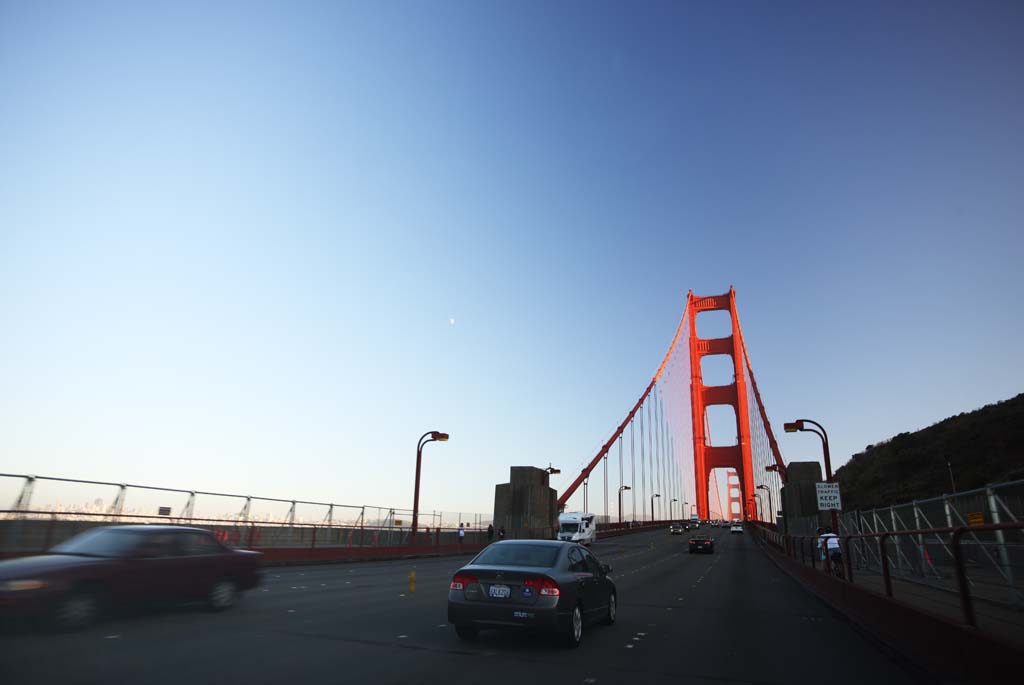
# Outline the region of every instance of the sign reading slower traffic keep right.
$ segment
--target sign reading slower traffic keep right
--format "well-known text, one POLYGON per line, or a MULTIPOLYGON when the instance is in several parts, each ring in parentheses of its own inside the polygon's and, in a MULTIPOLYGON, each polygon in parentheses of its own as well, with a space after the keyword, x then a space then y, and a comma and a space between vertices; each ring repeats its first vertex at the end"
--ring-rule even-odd
POLYGON ((842 510, 840 492, 838 483, 824 483, 820 482, 816 484, 816 491, 819 511, 830 510, 842 510))

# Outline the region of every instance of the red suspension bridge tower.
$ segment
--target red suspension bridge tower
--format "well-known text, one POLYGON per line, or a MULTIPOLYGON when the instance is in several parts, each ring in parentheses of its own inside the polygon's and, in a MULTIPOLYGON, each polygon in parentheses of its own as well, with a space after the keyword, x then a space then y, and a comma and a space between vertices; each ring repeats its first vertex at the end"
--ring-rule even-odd
POLYGON ((667 487, 680 498, 689 490, 678 486, 678 481, 692 461, 694 503, 700 519, 712 518, 712 510, 726 518, 764 519, 774 522, 775 512, 759 511, 756 495, 758 486, 776 493, 775 501, 782 501, 777 491, 785 483, 786 470, 757 387, 737 313, 735 289, 731 288, 726 294, 709 296, 687 295, 685 310, 669 350, 647 388, 607 441, 557 501, 562 507, 597 466, 604 462, 606 484, 608 480, 608 459, 618 453, 620 492, 642 490, 649 481, 652 490, 667 487), (710 445, 707 407, 732 406, 736 420, 734 445, 710 445), (726 385, 705 385, 700 360, 709 355, 727 355, 732 361, 733 381, 726 385), (730 335, 722 338, 701 338, 697 329, 698 314, 708 311, 728 311, 731 325, 730 335), (720 503, 714 470, 725 469, 728 497, 720 503), (647 444, 661 461, 652 460, 651 451, 644 452, 644 431, 648 431, 647 444), (650 403, 655 404, 653 433, 656 439, 651 439, 650 403), (645 463, 651 463, 651 479, 646 482, 645 463), (639 452, 634 449, 635 432, 639 432, 639 452), (624 487, 627 472, 632 472, 630 487, 624 487), (640 466, 640 481, 635 480, 637 462, 640 466), (624 468, 628 449, 629 471, 624 468), (648 422, 644 421, 646 403, 648 422), (718 511, 724 503, 728 509, 718 511))

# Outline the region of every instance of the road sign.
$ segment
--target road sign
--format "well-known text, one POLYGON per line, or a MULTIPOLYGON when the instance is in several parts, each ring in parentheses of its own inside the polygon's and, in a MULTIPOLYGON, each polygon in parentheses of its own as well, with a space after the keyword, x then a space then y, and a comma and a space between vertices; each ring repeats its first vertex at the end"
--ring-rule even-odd
POLYGON ((171 507, 159 507, 158 510, 158 515, 163 516, 170 516, 171 512, 171 507))
POLYGON ((816 491, 819 511, 830 510, 842 510, 840 492, 838 483, 822 483, 816 483, 816 491))
POLYGON ((399 519, 394 519, 394 525, 397 526, 401 526, 403 525, 403 521, 399 519))
POLYGON ((967 516, 967 521, 969 526, 977 526, 984 525, 984 516, 982 512, 970 512, 967 516))

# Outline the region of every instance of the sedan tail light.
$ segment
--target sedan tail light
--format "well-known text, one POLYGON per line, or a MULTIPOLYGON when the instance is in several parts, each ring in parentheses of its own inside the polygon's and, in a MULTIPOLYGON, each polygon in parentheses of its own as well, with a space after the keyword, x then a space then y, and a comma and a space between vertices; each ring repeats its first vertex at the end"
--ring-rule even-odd
POLYGON ((542 596, 560 596, 560 589, 556 582, 550 578, 544 577, 542 578, 529 578, 522 582, 524 586, 533 588, 542 596))
POLYGON ((457 573, 453 578, 450 585, 450 590, 457 590, 464 591, 469 585, 478 583, 478 579, 474 576, 464 573, 457 573))

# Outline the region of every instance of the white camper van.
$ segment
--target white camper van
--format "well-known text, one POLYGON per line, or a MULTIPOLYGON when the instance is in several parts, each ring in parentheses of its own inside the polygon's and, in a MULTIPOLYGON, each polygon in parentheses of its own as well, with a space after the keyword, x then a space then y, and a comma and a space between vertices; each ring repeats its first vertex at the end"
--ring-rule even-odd
POLYGON ((587 546, 596 540, 596 515, 592 513, 576 512, 566 512, 559 515, 558 540, 576 542, 587 546))

